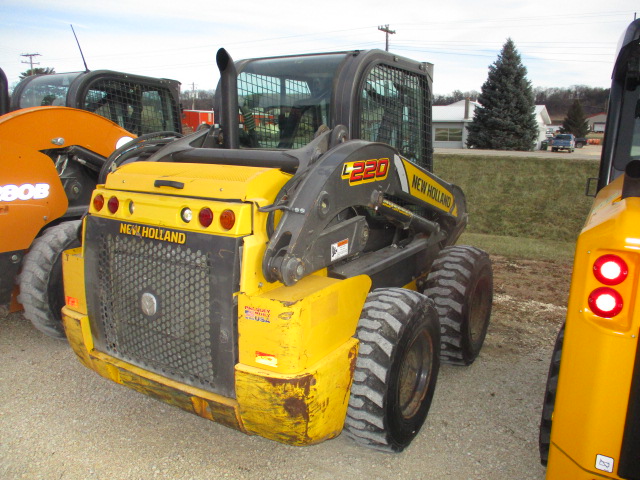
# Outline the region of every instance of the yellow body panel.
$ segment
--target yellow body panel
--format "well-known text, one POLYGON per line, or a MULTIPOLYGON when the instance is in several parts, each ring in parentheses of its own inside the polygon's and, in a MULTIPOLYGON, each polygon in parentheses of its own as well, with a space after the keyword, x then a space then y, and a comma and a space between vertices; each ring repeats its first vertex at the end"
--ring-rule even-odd
POLYGON ((640 265, 640 198, 620 199, 622 181, 621 177, 600 191, 577 243, 567 316, 558 387, 554 410, 547 478, 552 480, 606 478, 619 478, 616 474, 626 417, 631 383, 640 327, 640 316, 637 312, 636 301, 638 290, 638 269, 640 265), (614 287, 622 296, 625 305, 621 313, 611 319, 600 318, 590 311, 587 300, 591 291, 601 286, 591 271, 594 261, 602 254, 613 253, 624 259, 629 268, 628 277, 623 283, 614 287), (606 470, 608 463, 612 463, 611 472, 606 470))
POLYGON ((346 414, 358 347, 358 341, 352 338, 300 374, 289 375, 277 374, 239 363, 236 367, 236 391, 240 412, 240 416, 247 431, 280 442, 293 445, 305 445, 317 443, 336 436, 341 432, 346 414))
POLYGON ((257 296, 240 295, 238 328, 240 340, 239 345, 239 360, 241 364, 257 367, 280 373, 295 373, 311 367, 354 335, 359 317, 371 284, 369 277, 361 276, 343 280, 339 280, 321 276, 310 275, 291 287, 281 287, 257 296))
POLYGON ((134 162, 120 168, 108 176, 105 186, 109 189, 168 194, 172 196, 186 196, 227 200, 252 201, 261 206, 269 205, 291 175, 274 168, 244 167, 225 165, 205 164, 199 165, 180 163, 170 163, 156 162, 151 170, 146 162, 134 162), (178 189, 166 186, 154 187, 155 180, 165 178, 184 183, 184 189, 178 189))
POLYGON ((27 249, 42 227, 65 214, 68 205, 67 198, 52 160, 42 150, 79 145, 107 158, 116 148, 116 142, 123 137, 136 137, 105 118, 89 112, 65 107, 36 107, 14 111, 0 117, 0 172, 0 188, 10 185, 21 187, 22 198, 0 202, 0 247, 1 252, 27 249), (31 195, 34 191, 29 186, 41 185, 46 193, 31 195))
MULTIPOLYGON (((238 362, 235 366, 235 398, 229 398, 164 377, 108 355, 95 349, 85 293, 83 248, 67 251, 63 258, 66 305, 63 310, 63 320, 68 340, 82 363, 106 378, 206 418, 250 434, 256 434, 291 445, 309 445, 340 434, 345 419, 358 345, 353 335, 371 283, 368 277, 362 276, 344 280, 328 278, 324 270, 305 278, 292 287, 285 287, 278 283, 267 284, 261 274, 261 262, 266 246, 266 214, 258 211, 255 199, 273 192, 274 187, 265 182, 276 180, 283 186, 289 176, 264 169, 254 169, 251 177, 243 182, 245 193, 238 184, 232 188, 245 202, 227 202, 182 196, 157 195, 99 188, 96 193, 120 198, 120 209, 112 215, 105 208, 98 214, 92 205, 90 214, 121 220, 120 235, 143 235, 141 227, 190 233, 178 213, 184 205, 194 208, 206 204, 217 214, 224 208, 235 209, 238 227, 226 233, 217 226, 193 230, 214 235, 231 235, 243 238, 240 290, 236 295, 238 299, 238 362), (127 207, 129 200, 134 202, 133 215, 127 207)), ((110 175, 107 185, 131 185, 129 178, 120 171, 110 175)), ((136 171, 134 176, 137 187, 143 190, 144 174, 136 171)), ((199 191, 200 186, 191 184, 183 189, 189 195, 199 191)), ((204 166, 192 166, 204 174, 204 166)))

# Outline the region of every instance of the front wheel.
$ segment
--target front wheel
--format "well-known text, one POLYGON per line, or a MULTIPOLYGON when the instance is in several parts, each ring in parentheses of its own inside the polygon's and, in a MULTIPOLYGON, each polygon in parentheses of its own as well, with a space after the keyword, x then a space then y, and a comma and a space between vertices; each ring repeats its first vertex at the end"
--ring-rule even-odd
POLYGON ((439 354, 440 336, 437 315, 430 300, 422 294, 401 288, 382 288, 370 293, 364 306, 356 334, 360 344, 345 426, 347 435, 362 444, 380 450, 399 452, 408 446, 419 431, 426 418, 434 394, 439 367, 439 354))
POLYGON ((493 273, 490 259, 487 253, 477 248, 469 246, 454 246, 445 248, 439 253, 423 286, 423 293, 434 301, 440 319, 442 340, 441 353, 443 362, 461 365, 470 365, 478 355, 485 339, 490 319, 493 295, 493 273))
POLYGON ((18 301, 24 306, 24 315, 39 331, 56 338, 65 338, 64 328, 63 330, 61 309, 64 305, 64 292, 62 276, 62 254, 65 250, 79 246, 80 242, 77 234, 80 224, 80 220, 65 222, 47 229, 44 234, 36 239, 24 259, 23 267, 18 279, 20 291, 18 301))

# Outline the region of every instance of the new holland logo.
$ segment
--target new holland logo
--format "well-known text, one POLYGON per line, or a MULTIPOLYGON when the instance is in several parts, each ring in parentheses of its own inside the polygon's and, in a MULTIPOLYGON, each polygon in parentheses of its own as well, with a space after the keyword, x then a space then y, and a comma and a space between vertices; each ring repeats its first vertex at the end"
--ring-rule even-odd
POLYGON ((120 223, 120 233, 145 238, 167 242, 182 244, 186 243, 186 233, 153 227, 124 223, 120 223))

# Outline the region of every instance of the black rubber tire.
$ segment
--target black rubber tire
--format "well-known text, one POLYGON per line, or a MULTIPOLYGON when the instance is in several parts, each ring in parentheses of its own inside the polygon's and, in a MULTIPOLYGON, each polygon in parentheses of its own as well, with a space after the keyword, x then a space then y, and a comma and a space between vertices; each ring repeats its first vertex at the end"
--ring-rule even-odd
POLYGON ((441 359, 443 363, 459 365, 470 365, 477 357, 484 342, 490 319, 493 296, 493 273, 490 259, 487 253, 477 248, 469 246, 453 246, 442 249, 434 263, 425 283, 422 287, 423 293, 434 301, 441 327, 441 359))
POLYGON ((22 269, 18 279, 20 290, 18 301, 24 306, 24 316, 31 321, 36 328, 47 335, 56 338, 65 338, 62 322, 61 309, 64 305, 64 291, 62 277, 62 254, 64 250, 79 246, 78 231, 80 220, 65 222, 49 228, 33 242, 29 251, 25 256, 22 269))
POLYGON ((369 294, 361 315, 356 334, 360 342, 359 354, 357 358, 345 426, 345 433, 359 443, 378 450, 399 452, 408 446, 419 431, 427 416, 435 389, 439 368, 439 327, 437 314, 430 299, 420 293, 400 288, 376 289, 369 294))
POLYGON ((549 454, 552 423, 552 418, 555 406, 555 402, 557 390, 565 328, 563 324, 558 333, 552 355, 546 385, 543 406, 539 431, 539 444, 540 460, 542 465, 546 467, 549 454))

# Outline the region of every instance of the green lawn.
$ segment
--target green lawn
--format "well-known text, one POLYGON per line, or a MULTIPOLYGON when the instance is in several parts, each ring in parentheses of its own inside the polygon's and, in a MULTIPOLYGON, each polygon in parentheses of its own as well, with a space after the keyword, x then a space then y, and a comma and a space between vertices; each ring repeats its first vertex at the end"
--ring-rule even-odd
POLYGON ((439 154, 434 156, 434 172, 443 179, 461 187, 466 194, 469 216, 469 224, 461 242, 477 245, 492 253, 515 257, 551 260, 572 260, 575 242, 594 198, 585 196, 585 188, 588 177, 597 177, 598 161, 584 160, 450 155, 439 154))

